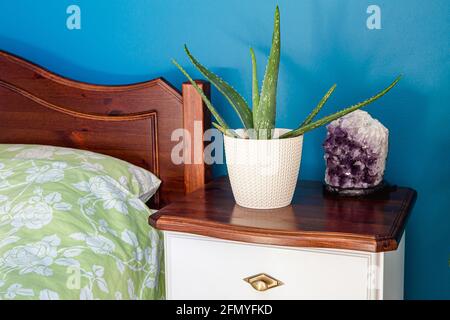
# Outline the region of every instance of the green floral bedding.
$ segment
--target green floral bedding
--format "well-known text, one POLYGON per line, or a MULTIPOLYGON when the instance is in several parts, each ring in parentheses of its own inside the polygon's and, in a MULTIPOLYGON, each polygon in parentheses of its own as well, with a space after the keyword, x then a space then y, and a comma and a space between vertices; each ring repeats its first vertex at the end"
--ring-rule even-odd
POLYGON ((161 234, 149 226, 147 220, 151 212, 139 198, 139 185, 130 167, 123 162, 119 165, 114 158, 79 150, 51 147, 16 145, 0 145, 0 299, 164 299, 163 246, 161 234))

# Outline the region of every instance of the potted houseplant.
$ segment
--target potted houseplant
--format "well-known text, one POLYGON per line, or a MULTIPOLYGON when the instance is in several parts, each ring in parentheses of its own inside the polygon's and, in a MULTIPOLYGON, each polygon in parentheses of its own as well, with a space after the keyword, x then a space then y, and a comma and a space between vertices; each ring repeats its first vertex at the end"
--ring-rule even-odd
POLYGON ((226 82, 203 66, 190 52, 185 45, 185 51, 191 61, 200 72, 223 94, 238 115, 244 127, 240 129, 231 129, 189 74, 174 60, 172 61, 188 79, 200 94, 206 105, 216 120, 213 125, 224 134, 225 151, 229 177, 236 203, 244 207, 262 209, 272 209, 286 206, 291 203, 298 176, 301 158, 303 138, 304 133, 324 125, 373 102, 385 94, 396 85, 400 79, 400 75, 386 88, 368 99, 335 113, 316 120, 316 116, 327 101, 337 85, 332 86, 304 121, 294 130, 275 128, 277 86, 280 57, 280 16, 278 6, 275 13, 274 28, 271 49, 261 89, 259 92, 256 62, 254 51, 250 49, 252 63, 252 109, 239 93, 226 82))

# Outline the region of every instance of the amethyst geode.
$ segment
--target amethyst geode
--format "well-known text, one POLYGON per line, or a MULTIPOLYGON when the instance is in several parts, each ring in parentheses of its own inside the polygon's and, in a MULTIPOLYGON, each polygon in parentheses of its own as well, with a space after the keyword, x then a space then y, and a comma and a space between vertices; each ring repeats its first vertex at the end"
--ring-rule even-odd
POLYGON ((323 145, 325 152, 324 158, 326 162, 325 182, 328 190, 344 194, 353 195, 367 194, 374 190, 378 189, 382 184, 385 165, 388 149, 388 130, 377 120, 373 118, 365 111, 357 110, 341 118, 330 123, 327 127, 327 136, 323 145))

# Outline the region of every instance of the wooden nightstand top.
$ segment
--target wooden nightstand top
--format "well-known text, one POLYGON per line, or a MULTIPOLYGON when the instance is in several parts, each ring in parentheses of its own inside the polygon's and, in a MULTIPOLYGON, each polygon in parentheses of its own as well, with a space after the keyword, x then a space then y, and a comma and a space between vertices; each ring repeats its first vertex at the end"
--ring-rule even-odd
POLYGON ((272 210, 259 210, 243 208, 235 203, 227 177, 222 177, 208 184, 202 189, 196 191, 165 207, 151 216, 149 220, 151 225, 161 230, 182 232, 244 242, 285 246, 335 248, 376 252, 395 250, 400 242, 408 216, 416 200, 416 191, 410 188, 392 187, 373 195, 360 198, 339 197, 323 193, 322 183, 315 181, 299 181, 292 205, 284 208, 272 210))

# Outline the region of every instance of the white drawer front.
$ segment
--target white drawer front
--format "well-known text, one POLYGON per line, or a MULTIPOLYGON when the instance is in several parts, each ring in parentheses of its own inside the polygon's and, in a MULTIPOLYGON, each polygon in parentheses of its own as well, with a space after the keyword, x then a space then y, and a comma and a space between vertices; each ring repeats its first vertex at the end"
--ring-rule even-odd
POLYGON ((368 253, 339 250, 303 249, 244 244, 204 237, 200 237, 171 232, 166 234, 166 274, 167 294, 169 299, 368 299, 370 295, 369 272, 372 255, 368 253), (257 291, 242 279, 261 273, 265 273, 283 282, 281 286, 262 292, 257 291))

